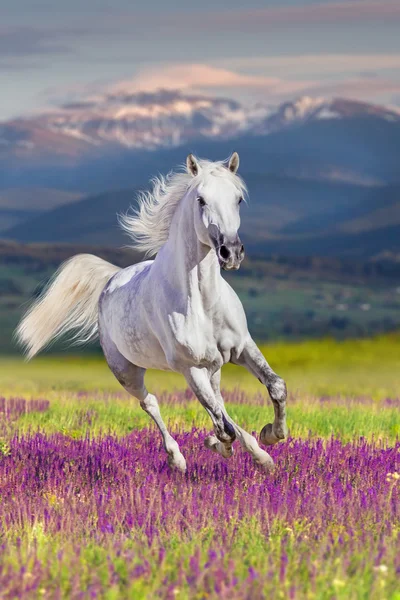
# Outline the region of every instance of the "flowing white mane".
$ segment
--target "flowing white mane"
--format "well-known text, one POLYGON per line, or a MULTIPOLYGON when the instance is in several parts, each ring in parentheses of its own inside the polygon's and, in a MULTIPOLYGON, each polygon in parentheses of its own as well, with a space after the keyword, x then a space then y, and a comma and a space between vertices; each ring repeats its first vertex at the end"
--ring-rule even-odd
POLYGON ((127 213, 120 216, 119 221, 121 226, 134 242, 134 247, 148 256, 155 255, 167 240, 171 223, 176 207, 188 191, 197 187, 208 177, 213 176, 224 177, 234 183, 240 193, 246 194, 246 187, 242 179, 236 174, 229 170, 224 162, 213 162, 205 160, 198 160, 199 174, 194 177, 186 172, 171 172, 165 177, 161 175, 152 180, 153 187, 151 191, 141 192, 138 197, 138 209, 132 214, 127 213))

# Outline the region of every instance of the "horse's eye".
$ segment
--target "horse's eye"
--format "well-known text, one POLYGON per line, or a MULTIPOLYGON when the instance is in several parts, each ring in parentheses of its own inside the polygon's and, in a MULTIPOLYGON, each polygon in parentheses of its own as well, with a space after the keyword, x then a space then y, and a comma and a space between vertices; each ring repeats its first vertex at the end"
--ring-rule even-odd
POLYGON ((243 200, 243 197, 240 197, 238 203, 239 204, 241 204, 243 200))
POLYGON ((198 202, 202 207, 206 205, 206 203, 203 197, 199 196, 197 199, 198 202))

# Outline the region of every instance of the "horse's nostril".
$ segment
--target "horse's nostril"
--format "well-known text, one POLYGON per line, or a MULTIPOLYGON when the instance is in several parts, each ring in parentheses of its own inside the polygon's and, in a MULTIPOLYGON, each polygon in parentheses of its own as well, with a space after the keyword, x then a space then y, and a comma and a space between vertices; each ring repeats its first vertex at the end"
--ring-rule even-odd
POLYGON ((220 257, 224 260, 228 260, 230 256, 230 252, 228 248, 224 245, 221 245, 219 249, 219 253, 220 257))
POLYGON ((242 244, 240 249, 240 253, 243 254, 244 254, 245 249, 244 251, 244 245, 242 244))

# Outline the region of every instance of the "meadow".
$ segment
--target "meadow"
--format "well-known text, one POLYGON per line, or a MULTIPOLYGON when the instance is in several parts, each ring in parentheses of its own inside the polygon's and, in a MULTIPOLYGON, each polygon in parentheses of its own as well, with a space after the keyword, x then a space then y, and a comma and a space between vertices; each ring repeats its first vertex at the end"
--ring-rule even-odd
MULTIPOLYGON (((241 599, 283 598, 399 600, 400 596, 400 336, 395 334, 369 339, 338 342, 331 339, 263 346, 262 350, 273 367, 287 381, 289 438, 270 450, 276 464, 274 473, 267 476, 258 470, 236 444, 234 456, 227 461, 204 448, 203 441, 212 428, 208 417, 177 374, 148 372, 147 387, 159 395, 163 416, 177 439, 189 465, 185 475, 170 471, 161 446, 161 438, 137 402, 124 392, 98 355, 46 355, 28 363, 13 357, 0 358, 0 598, 116 598, 241 599)), ((229 365, 223 369, 224 396, 231 416, 255 435, 271 419, 273 412, 266 390, 245 371, 229 365)))

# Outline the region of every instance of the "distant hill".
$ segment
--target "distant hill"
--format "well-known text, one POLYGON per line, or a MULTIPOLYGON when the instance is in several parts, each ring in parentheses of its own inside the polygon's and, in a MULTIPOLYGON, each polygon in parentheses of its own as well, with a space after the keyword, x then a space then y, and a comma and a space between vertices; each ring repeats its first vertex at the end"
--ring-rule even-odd
POLYGON ((315 234, 317 229, 322 232, 334 231, 340 233, 353 233, 400 224, 400 184, 385 185, 364 187, 350 204, 345 196, 342 202, 335 201, 324 203, 326 209, 314 217, 310 213, 303 218, 291 223, 284 227, 283 234, 315 234))
MULTIPOLYGON (((242 236, 248 251, 257 256, 266 256, 274 253, 294 255, 354 256, 369 257, 385 250, 395 252, 400 251, 400 203, 398 202, 400 187, 396 185, 371 187, 351 184, 248 174, 246 178, 250 192, 250 202, 242 207, 242 236)), ((136 189, 109 192, 88 197, 80 201, 63 205, 9 229, 3 236, 23 242, 58 242, 123 246, 130 241, 118 226, 117 215, 135 205, 136 189)))
POLYGON ((29 188, 13 188, 0 191, 0 232, 35 217, 36 215, 60 205, 76 201, 82 197, 82 194, 78 192, 70 192, 62 190, 43 188, 27 187, 29 188))
POLYGON ((66 204, 38 216, 7 231, 7 238, 25 242, 54 242, 96 244, 112 246, 118 246, 128 243, 128 238, 124 237, 118 225, 117 214, 126 211, 135 200, 135 190, 118 190, 88 197, 74 204, 66 204))
POLYGON ((400 253, 400 224, 357 233, 326 233, 302 238, 298 237, 274 238, 259 243, 250 238, 247 242, 247 249, 254 258, 262 258, 271 254, 281 254, 291 256, 308 256, 337 257, 372 258, 382 253, 395 254, 400 253))

